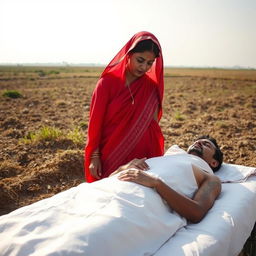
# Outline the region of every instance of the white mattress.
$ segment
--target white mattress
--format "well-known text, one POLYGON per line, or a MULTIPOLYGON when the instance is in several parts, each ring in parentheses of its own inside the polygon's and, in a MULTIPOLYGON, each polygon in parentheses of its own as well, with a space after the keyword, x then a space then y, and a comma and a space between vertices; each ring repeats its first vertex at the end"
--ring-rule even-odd
POLYGON ((166 256, 170 255, 181 256, 189 256, 193 255, 202 256, 214 256, 218 255, 225 256, 234 256, 238 255, 247 239, 250 235, 256 220, 256 183, 255 168, 238 165, 224 164, 222 169, 217 174, 223 182, 222 187, 222 192, 212 208, 203 220, 197 224, 188 224, 186 227, 182 228, 159 249, 155 256, 166 256))

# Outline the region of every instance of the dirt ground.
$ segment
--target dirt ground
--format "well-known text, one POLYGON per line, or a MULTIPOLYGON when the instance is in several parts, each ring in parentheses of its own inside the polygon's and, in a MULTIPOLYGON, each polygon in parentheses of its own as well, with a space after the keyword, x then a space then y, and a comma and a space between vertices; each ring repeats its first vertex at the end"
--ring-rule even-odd
MULTIPOLYGON (((85 145, 91 94, 102 68, 74 67, 0 67, 0 215, 5 214, 15 209, 32 203, 84 182, 83 165, 83 150, 85 145), (44 127, 54 130, 56 136, 44 136, 47 132, 41 132, 44 127), (19 92, 21 97, 13 98, 5 93, 11 90, 19 92)), ((198 135, 209 134, 218 140, 225 154, 225 162, 252 166, 256 166, 256 70, 183 69, 175 69, 167 68, 165 72, 165 92, 163 108, 164 113, 160 123, 165 137, 166 149, 173 144, 177 144, 185 149, 198 135)))

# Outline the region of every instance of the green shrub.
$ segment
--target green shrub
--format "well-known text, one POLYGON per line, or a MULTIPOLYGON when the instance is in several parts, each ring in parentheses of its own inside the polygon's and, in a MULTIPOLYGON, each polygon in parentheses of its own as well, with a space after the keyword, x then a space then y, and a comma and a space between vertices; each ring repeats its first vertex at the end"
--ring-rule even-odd
POLYGON ((18 98, 22 97, 22 94, 19 92, 15 90, 9 90, 5 91, 2 95, 5 97, 14 98, 18 98))
POLYGON ((75 129, 69 132, 66 137, 68 137, 66 138, 72 140, 74 144, 83 144, 84 142, 84 135, 80 130, 79 128, 75 128, 75 129))
POLYGON ((181 121, 185 119, 185 116, 183 115, 178 111, 176 113, 175 111, 174 117, 175 119, 181 121))
POLYGON ((46 127, 42 127, 37 134, 38 139, 41 140, 54 140, 58 138, 62 135, 62 131, 59 129, 54 127, 44 126, 46 127))
POLYGON ((67 139, 73 142, 74 144, 79 145, 83 145, 84 143, 84 133, 78 128, 74 128, 76 129, 66 132, 66 133, 57 128, 53 127, 45 126, 35 132, 29 132, 25 137, 20 140, 21 143, 29 144, 32 143, 36 143, 45 141, 49 141, 53 142, 67 139))
POLYGON ((41 70, 37 70, 33 71, 36 73, 41 77, 43 77, 47 75, 52 75, 50 74, 56 75, 60 73, 58 70, 53 70, 47 71, 40 69, 41 70))
POLYGON ((44 141, 53 141, 57 139, 63 135, 62 131, 59 129, 54 127, 44 126, 36 132, 29 132, 21 141, 25 143, 35 142, 44 141))
POLYGON ((87 122, 83 121, 81 122, 80 122, 79 126, 83 129, 87 129, 88 125, 87 122))
POLYGON ((51 70, 47 73, 50 74, 59 74, 60 72, 55 70, 51 70))
POLYGON ((35 70, 36 73, 41 77, 42 77, 46 76, 46 72, 42 70, 35 70))

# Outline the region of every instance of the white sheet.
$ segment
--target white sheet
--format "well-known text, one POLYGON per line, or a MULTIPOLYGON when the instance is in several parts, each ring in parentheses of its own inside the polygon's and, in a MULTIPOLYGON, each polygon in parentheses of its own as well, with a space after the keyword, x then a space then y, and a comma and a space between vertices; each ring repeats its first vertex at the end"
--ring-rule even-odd
POLYGON ((255 175, 256 168, 230 164, 224 164, 216 174, 219 176, 223 183, 222 186, 222 192, 212 208, 203 220, 197 224, 189 224, 185 227, 180 229, 170 240, 163 245, 155 255, 156 256, 214 256, 218 255, 225 256, 237 256, 242 249, 244 244, 249 236, 256 220, 256 177, 251 175, 255 175))
MULTIPOLYGON (((126 254, 130 256, 140 255, 171 256, 189 256, 193 255, 204 256, 235 256, 240 252, 255 223, 256 215, 256 177, 251 177, 242 183, 225 183, 220 196, 216 201, 213 207, 202 221, 198 224, 190 224, 184 227, 184 220, 174 215, 177 220, 176 228, 183 227, 170 239, 154 254, 151 253, 163 243, 163 239, 161 238, 162 224, 154 226, 154 234, 158 232, 158 239, 153 246, 151 241, 149 237, 146 251, 143 248, 144 253, 126 254)), ((83 194, 83 189, 86 184, 84 184, 65 192, 61 193, 49 199, 43 200, 30 206, 19 209, 8 215, 13 217, 0 228, 0 255, 15 255, 17 251, 13 250, 13 254, 10 254, 8 250, 4 252, 2 246, 9 243, 11 249, 20 244, 24 244, 29 237, 22 236, 23 233, 28 235, 38 224, 37 235, 32 234, 32 243, 30 243, 22 249, 21 255, 35 255, 37 256, 46 255, 50 250, 57 253, 50 255, 89 255, 83 253, 84 239, 84 231, 83 226, 85 218, 88 214, 92 214, 92 209, 97 209, 101 202, 90 200, 91 194, 95 193, 95 187, 83 194), (42 250, 38 254, 38 241, 42 250), (62 251, 55 248, 62 248, 62 251)), ((115 243, 115 246, 125 248, 125 243, 126 239, 136 239, 136 234, 143 235, 147 238, 151 235, 152 231, 151 223, 150 219, 138 219, 138 215, 135 215, 133 211, 127 213, 125 209, 112 210, 116 207, 115 202, 105 209, 105 216, 110 216, 114 214, 119 218, 131 221, 139 222, 138 229, 127 233, 128 235, 121 240, 125 242, 119 244, 115 243)), ((235 182, 243 176, 248 176, 248 169, 244 168, 236 167, 233 173, 232 172, 234 166, 226 164, 225 169, 218 171, 224 182, 228 175, 229 182, 235 182)), ((131 190, 133 195, 138 197, 135 206, 140 208, 143 213, 144 203, 142 199, 147 192, 139 190, 130 183, 123 183, 127 188, 115 186, 115 193, 118 189, 121 194, 124 189, 131 190)), ((169 214, 168 210, 161 207, 155 207, 155 195, 151 194, 149 203, 150 211, 147 212, 157 216, 159 210, 169 214)), ((101 190, 99 198, 104 198, 104 194, 112 193, 113 183, 110 179, 105 179, 100 182, 110 182, 106 189, 101 190)), ((132 202, 127 198, 123 201, 128 204, 132 202)), ((105 233, 102 239, 109 238, 105 233)), ((96 219, 95 225, 101 225, 96 219)), ((105 252, 98 255, 109 255, 105 252)), ((123 230, 121 225, 117 230, 123 230)), ((123 252, 117 255, 127 255, 123 252)))
POLYGON ((232 164, 223 163, 222 167, 221 168, 217 173, 216 171, 216 175, 221 179, 222 183, 236 182, 240 183, 245 181, 251 176, 256 174, 256 168, 254 167, 245 166, 232 164))
MULTIPOLYGON (((152 189, 130 182, 119 181, 115 176, 90 184, 83 183, 77 187, 61 193, 53 197, 22 208, 0 218, 0 255, 12 256, 17 255, 21 256, 62 255, 83 255, 92 256, 105 255, 140 256, 151 255, 179 229, 186 224, 185 219, 173 212, 169 208, 157 193, 152 189)), ((147 160, 150 167, 148 174, 160 176, 170 186, 181 193, 191 197, 197 189, 197 184, 194 177, 191 162, 196 165, 202 159, 185 154, 178 156, 168 156, 160 158, 152 158, 147 160)))

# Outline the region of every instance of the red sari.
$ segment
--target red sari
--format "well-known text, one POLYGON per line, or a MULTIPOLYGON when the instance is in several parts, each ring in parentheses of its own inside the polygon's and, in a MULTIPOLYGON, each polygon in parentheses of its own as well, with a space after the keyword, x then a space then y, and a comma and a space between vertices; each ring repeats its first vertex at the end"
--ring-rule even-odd
POLYGON ((163 59, 160 45, 155 36, 148 32, 140 32, 132 37, 126 45, 119 52, 105 69, 102 74, 93 93, 90 111, 90 118, 88 130, 87 144, 85 150, 85 173, 87 182, 92 182, 96 180, 90 173, 89 168, 91 154, 98 148, 101 154, 102 174, 102 178, 107 177, 121 165, 125 164, 135 158, 148 158, 162 155, 164 151, 164 139, 158 123, 154 118, 154 114, 157 109, 159 110, 158 121, 160 120, 162 113, 163 83, 163 59), (151 68, 151 70, 130 84, 130 92, 125 83, 125 67, 127 59, 127 54, 138 42, 147 39, 152 39, 159 47, 160 51, 160 55, 155 61, 151 68), (134 99, 134 104, 132 104, 132 95, 134 99))

